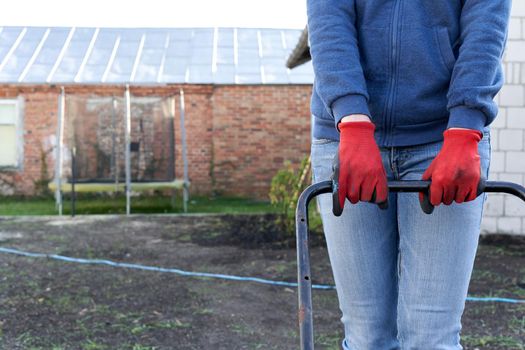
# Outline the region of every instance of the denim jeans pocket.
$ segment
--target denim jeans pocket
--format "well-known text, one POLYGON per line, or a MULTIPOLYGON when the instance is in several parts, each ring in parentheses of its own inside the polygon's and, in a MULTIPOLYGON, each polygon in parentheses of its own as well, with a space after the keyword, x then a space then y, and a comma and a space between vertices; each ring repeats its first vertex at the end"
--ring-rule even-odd
POLYGON ((478 146, 478 152, 480 156, 481 160, 481 164, 482 172, 483 176, 488 179, 489 175, 490 168, 491 152, 491 145, 490 132, 485 131, 483 137, 478 146))
POLYGON ((328 139, 313 139, 311 147, 311 163, 314 182, 317 182, 325 180, 329 178, 331 173, 332 166, 335 155, 338 151, 339 142, 334 140, 328 139))
POLYGON ((338 141, 330 139, 324 138, 312 138, 312 139, 311 143, 317 145, 322 144, 326 144, 334 142, 337 143, 338 141))

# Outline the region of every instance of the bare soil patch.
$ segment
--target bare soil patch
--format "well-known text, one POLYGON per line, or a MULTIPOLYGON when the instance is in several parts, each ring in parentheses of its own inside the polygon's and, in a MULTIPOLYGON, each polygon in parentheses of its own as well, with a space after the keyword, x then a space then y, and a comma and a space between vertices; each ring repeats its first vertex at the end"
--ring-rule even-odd
MULTIPOLYGON (((88 265, 0 254, 0 349, 84 349, 89 350, 112 349, 298 349, 298 333, 296 313, 297 294, 295 289, 254 283, 187 277, 166 273, 142 271, 104 266, 88 265)), ((0 218, 0 246, 35 252, 51 253, 81 258, 100 259, 196 271, 258 277, 296 282, 296 258, 293 240, 285 238, 275 226, 271 215, 204 215, 158 216, 92 216, 73 219, 52 217, 18 218, 0 218)), ((475 296, 496 296, 525 299, 525 239, 505 236, 494 236, 481 240, 469 294, 475 296)), ((496 350, 525 349, 525 304, 467 302, 462 332, 465 349, 496 350)), ((317 349, 338 349, 343 334, 335 291, 314 291, 314 308, 317 349)), ((312 250, 313 274, 314 283, 333 284, 331 270, 321 235, 317 234, 312 250)))

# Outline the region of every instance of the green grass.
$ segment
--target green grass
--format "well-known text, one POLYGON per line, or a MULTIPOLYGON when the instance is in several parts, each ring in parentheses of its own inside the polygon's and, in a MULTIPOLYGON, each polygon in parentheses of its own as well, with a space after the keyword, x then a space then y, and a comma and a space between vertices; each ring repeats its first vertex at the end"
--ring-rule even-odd
MULTIPOLYGON (((246 198, 230 197, 224 197, 210 198, 202 196, 191 196, 188 206, 188 213, 273 213, 277 210, 267 201, 260 201, 246 198)), ((10 197, 0 197, 0 215, 4 216, 19 215, 57 215, 53 198, 32 198, 10 197)), ((76 205, 76 211, 77 215, 96 214, 124 214, 126 201, 124 196, 113 197, 109 196, 99 196, 91 195, 78 195, 76 205)), ((149 196, 131 197, 131 213, 136 214, 163 213, 183 213, 182 198, 179 194, 176 199, 174 208, 171 204, 171 196, 149 196)), ((70 214, 71 201, 65 197, 63 206, 65 215, 70 214)))
POLYGON ((525 349, 525 345, 520 341, 508 336, 472 336, 466 335, 461 337, 464 344, 471 346, 495 346, 504 347, 504 349, 522 350, 525 349))

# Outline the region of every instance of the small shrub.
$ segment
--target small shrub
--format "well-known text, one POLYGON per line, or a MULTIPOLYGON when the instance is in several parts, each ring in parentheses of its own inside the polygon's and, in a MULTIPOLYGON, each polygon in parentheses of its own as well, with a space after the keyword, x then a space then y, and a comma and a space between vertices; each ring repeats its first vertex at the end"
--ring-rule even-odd
POLYGON ((50 197, 52 194, 48 187, 49 183, 52 179, 49 174, 48 169, 47 158, 49 154, 54 150, 52 148, 45 150, 43 146, 44 145, 40 145, 40 175, 38 179, 34 180, 34 187, 35 195, 41 197, 50 197))
MULTIPOLYGON (((286 235, 295 235, 295 212, 299 195, 310 183, 311 176, 310 175, 310 157, 306 155, 301 162, 299 168, 295 170, 290 161, 285 161, 283 166, 272 179, 269 196, 272 205, 278 209, 278 213, 276 222, 286 235)), ((309 210, 309 218, 310 230, 314 230, 319 227, 321 223, 319 215, 315 211, 309 210)), ((311 201, 310 207, 314 206, 315 202, 311 201)))

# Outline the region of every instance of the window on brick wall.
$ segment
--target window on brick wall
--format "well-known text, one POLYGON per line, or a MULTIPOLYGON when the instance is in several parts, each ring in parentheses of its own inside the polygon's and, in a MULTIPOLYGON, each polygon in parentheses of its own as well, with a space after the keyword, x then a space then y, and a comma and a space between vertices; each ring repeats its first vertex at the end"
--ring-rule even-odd
POLYGON ((19 132, 19 104, 18 100, 0 100, 0 168, 17 168, 19 165, 20 154, 19 153, 19 142, 18 138, 19 132))

